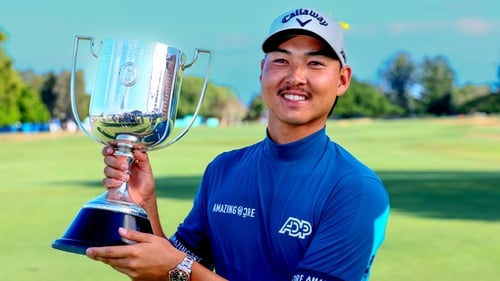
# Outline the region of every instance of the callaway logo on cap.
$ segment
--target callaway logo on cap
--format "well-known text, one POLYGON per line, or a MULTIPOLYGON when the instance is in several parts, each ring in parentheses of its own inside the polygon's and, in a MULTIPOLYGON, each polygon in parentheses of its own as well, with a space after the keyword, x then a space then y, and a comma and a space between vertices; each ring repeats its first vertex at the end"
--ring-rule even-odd
POLYGON ((309 35, 317 38, 325 42, 335 53, 343 67, 347 64, 345 47, 342 33, 342 29, 338 22, 326 16, 314 9, 306 8, 298 8, 285 13, 276 18, 271 25, 268 37, 265 40, 262 46, 263 51, 267 53, 275 48, 284 41, 285 38, 295 35, 309 35))

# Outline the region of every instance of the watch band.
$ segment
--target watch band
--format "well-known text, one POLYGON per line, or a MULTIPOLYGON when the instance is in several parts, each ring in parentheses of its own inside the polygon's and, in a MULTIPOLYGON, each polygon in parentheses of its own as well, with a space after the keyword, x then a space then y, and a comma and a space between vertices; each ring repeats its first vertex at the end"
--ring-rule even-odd
POLYGON ((188 255, 186 255, 186 256, 177 266, 177 268, 187 272, 189 274, 191 273, 191 269, 192 265, 195 260, 192 256, 188 255))
POLYGON ((190 279, 191 269, 192 265, 195 260, 192 256, 188 255, 186 255, 186 257, 174 268, 168 272, 169 280, 170 281, 189 281, 190 279))

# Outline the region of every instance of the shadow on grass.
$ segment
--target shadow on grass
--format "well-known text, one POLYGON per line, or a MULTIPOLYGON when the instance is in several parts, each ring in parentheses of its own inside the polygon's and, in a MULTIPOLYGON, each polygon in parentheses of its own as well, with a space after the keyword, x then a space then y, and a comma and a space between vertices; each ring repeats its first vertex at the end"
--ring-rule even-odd
MULTIPOLYGON (((451 171, 442 172, 428 171, 380 171, 379 175, 382 179, 390 195, 391 209, 418 216, 448 219, 464 219, 490 221, 500 221, 500 172, 473 172, 451 171)), ((157 178, 157 193, 159 197, 164 197, 182 199, 193 199, 201 178, 197 176, 189 176, 187 177, 167 177, 157 178)), ((100 182, 81 182, 84 186, 102 187, 100 182)))
POLYGON ((496 221, 500 220, 500 172, 447 172, 423 171, 419 172, 413 171, 384 171, 378 173, 386 186, 390 196, 392 209, 420 216, 449 219, 468 219, 473 220, 496 221))
MULTIPOLYGON (((199 184, 201 180, 201 176, 187 176, 183 177, 174 176, 170 177, 156 177, 157 196, 161 197, 177 199, 186 199, 190 200, 193 199, 196 192, 199 184)), ((102 192, 106 192, 100 181, 81 181, 77 183, 82 187, 102 188, 102 192)), ((57 183, 60 184, 65 184, 63 183, 57 183)))

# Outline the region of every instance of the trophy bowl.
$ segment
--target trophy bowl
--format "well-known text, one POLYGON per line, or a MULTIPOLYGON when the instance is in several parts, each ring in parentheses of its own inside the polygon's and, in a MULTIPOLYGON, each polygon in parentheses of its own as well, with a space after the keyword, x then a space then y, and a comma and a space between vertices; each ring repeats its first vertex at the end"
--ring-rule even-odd
MULTIPOLYGON (((133 150, 138 149, 145 151, 160 149, 171 145, 184 136, 193 124, 197 116, 205 95, 212 59, 212 50, 196 49, 193 60, 187 64, 185 54, 177 48, 158 42, 122 39, 106 39, 100 42, 98 50, 95 50, 94 38, 87 36, 76 36, 75 38, 70 87, 72 111, 76 122, 82 131, 90 138, 100 143, 113 145, 115 155, 126 157, 130 168, 134 160, 133 150), (199 53, 206 53, 209 57, 205 78, 194 114, 186 127, 174 138, 170 139, 177 112, 177 105, 181 87, 183 71, 196 63, 199 53), (75 92, 75 74, 80 40, 90 41, 90 54, 97 59, 97 68, 93 91, 91 95, 89 110, 90 130, 82 123, 77 110, 75 92)), ((71 253, 84 254, 87 248, 94 247, 130 244, 134 241, 127 241, 118 234, 118 228, 122 227, 148 233, 153 233, 146 211, 134 203, 129 196, 127 182, 117 188, 109 189, 100 196, 85 203, 62 237, 52 243, 53 248, 71 253)))

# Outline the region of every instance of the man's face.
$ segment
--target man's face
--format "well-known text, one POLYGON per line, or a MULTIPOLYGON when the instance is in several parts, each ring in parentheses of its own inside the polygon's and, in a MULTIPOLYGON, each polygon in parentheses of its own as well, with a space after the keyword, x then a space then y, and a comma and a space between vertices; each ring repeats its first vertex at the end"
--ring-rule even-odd
POLYGON ((276 51, 268 52, 261 63, 261 77, 260 75, 262 97, 269 110, 269 125, 277 124, 290 126, 309 125, 317 129, 322 128, 325 124, 329 112, 336 98, 344 93, 348 88, 351 76, 351 69, 347 67, 341 68, 339 61, 324 55, 326 46, 320 41, 310 36, 298 35, 280 44, 276 51))

